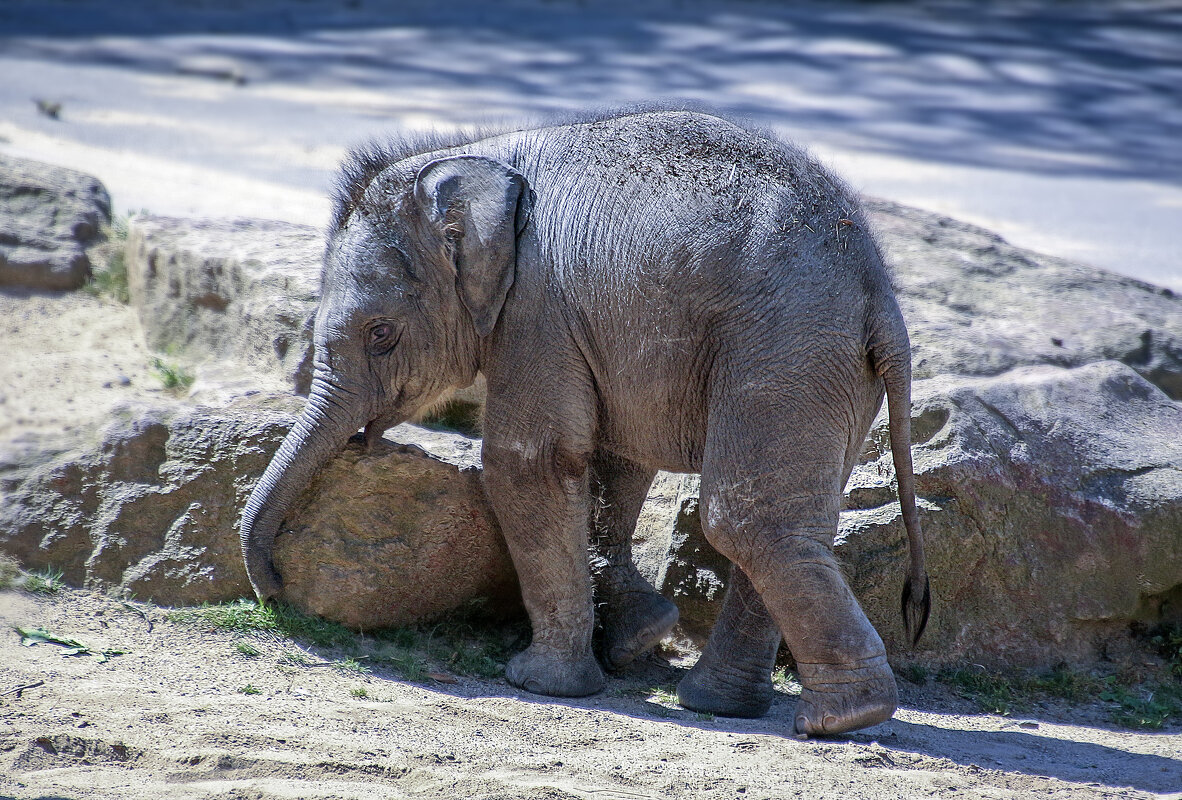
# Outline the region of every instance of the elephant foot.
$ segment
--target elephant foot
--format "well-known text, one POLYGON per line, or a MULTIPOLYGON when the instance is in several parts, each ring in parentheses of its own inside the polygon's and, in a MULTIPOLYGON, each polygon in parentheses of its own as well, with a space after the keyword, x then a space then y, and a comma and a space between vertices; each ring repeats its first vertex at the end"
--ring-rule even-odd
POLYGON ((897 685, 884 654, 847 665, 835 665, 798 663, 797 667, 803 689, 795 710, 795 728, 798 733, 810 736, 828 736, 856 730, 878 724, 891 718, 897 706, 897 685))
POLYGON ((538 694, 561 697, 581 697, 596 693, 604 687, 606 679, 597 661, 589 654, 584 657, 574 659, 557 657, 552 651, 544 651, 532 645, 512 658, 506 668, 506 677, 509 683, 524 690, 538 694))
POLYGON ((762 717, 768 710, 775 696, 769 670, 762 669, 762 665, 747 669, 703 663, 704 656, 677 685, 678 703, 689 710, 727 717, 752 718, 762 717))
POLYGON ((612 671, 620 670, 629 664, 638 656, 656 645, 675 625, 679 617, 678 609, 672 602, 655 592, 650 590, 637 592, 614 598, 603 618, 604 633, 602 655, 605 666, 612 671))

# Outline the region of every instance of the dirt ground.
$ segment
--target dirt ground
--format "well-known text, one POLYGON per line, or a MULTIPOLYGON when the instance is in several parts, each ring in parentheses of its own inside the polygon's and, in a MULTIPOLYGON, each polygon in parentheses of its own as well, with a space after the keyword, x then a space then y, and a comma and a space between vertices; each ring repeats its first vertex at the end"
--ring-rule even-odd
POLYGON ((99 593, 68 589, 48 598, 9 590, 0 596, 0 795, 18 798, 452 798, 537 800, 663 798, 917 797, 1047 798, 1182 796, 1182 734, 1122 732, 1087 722, 1094 709, 1045 708, 1029 719, 973 714, 939 683, 918 687, 901 680, 902 708, 890 722, 837 740, 799 740, 791 734, 792 697, 782 692, 766 719, 748 721, 706 717, 673 707, 652 689, 674 684, 682 670, 655 656, 610 680, 606 692, 585 700, 563 701, 518 692, 501 679, 484 680, 440 674, 410 683, 377 666, 367 673, 330 667, 342 653, 302 646, 274 635, 236 633, 201 624, 170 622, 163 609, 120 601, 99 593), (122 650, 121 656, 73 655, 57 644, 23 645, 13 627, 41 628, 99 651, 122 650))

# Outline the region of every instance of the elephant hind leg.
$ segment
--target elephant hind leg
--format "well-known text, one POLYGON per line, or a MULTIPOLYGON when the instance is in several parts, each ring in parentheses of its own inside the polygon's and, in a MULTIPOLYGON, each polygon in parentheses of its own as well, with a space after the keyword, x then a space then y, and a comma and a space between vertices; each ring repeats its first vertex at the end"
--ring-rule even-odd
POLYGON ((848 448, 849 422, 829 421, 815 412, 797 413, 790 407, 763 408, 757 401, 756 408, 727 416, 747 423, 712 432, 703 466, 702 513, 704 531, 711 544, 743 570, 774 620, 798 664, 803 691, 794 717, 798 732, 810 735, 831 735, 865 727, 890 719, 897 705, 897 690, 881 638, 870 624, 849 587, 833 553, 848 448), (775 425, 759 426, 759 420, 775 420, 775 425))
POLYGON ((678 702, 687 709, 723 716, 750 718, 760 717, 767 712, 774 697, 774 690, 770 676, 781 640, 781 634, 743 570, 732 565, 727 592, 710 637, 697 663, 677 685, 678 702))
POLYGON ((639 572, 632 558, 631 542, 636 523, 654 476, 654 471, 601 450, 592 459, 592 493, 593 503, 591 525, 598 565, 595 571, 595 591, 602 631, 601 658, 608 670, 619 670, 631 663, 639 655, 655 646, 678 621, 678 607, 657 592, 639 572))

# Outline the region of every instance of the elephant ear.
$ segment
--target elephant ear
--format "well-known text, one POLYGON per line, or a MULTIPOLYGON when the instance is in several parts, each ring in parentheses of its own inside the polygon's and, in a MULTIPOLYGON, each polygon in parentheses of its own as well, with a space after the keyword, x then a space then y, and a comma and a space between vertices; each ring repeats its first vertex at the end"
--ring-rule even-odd
POLYGON ((493 329, 515 276, 517 235, 526 227, 532 205, 532 193, 522 175, 506 165, 486 157, 463 155, 431 161, 419 171, 415 184, 416 199, 428 217, 452 243, 454 250, 457 292, 473 321, 478 335, 487 336, 493 329))

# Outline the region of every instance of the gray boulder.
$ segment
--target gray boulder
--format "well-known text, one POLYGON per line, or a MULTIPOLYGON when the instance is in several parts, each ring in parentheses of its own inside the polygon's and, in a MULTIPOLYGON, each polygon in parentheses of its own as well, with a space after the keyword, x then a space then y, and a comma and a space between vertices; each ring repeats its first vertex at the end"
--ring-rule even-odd
POLYGON ((81 287, 90 276, 91 265, 87 249, 103 240, 103 228, 111 222, 111 203, 107 191, 97 179, 79 172, 38 162, 0 155, 0 286, 17 286, 35 289, 70 290, 81 287))
MULTIPOLYGON (((1060 662, 1087 663, 1125 646, 1130 622, 1156 620, 1169 611, 1162 602, 1182 590, 1182 406, 1124 365, 1109 361, 1072 369, 1022 368, 991 379, 936 378, 914 385, 913 447, 935 609, 916 659, 932 663, 964 662, 1051 667, 1060 662)), ((885 419, 879 418, 870 437, 865 460, 851 476, 837 547, 854 589, 892 651, 906 652, 896 607, 907 553, 900 513, 890 487, 893 476, 885 419)))
POLYGON ((480 485, 480 442, 454 433, 431 431, 406 423, 389 431, 370 453, 353 444, 321 471, 296 505, 275 545, 275 562, 284 579, 283 599, 298 607, 361 630, 397 626, 433 619, 477 601, 483 603, 486 611, 503 614, 522 613, 514 567, 480 485))
MULTIPOLYGON (((117 590, 165 605, 190 605, 253 596, 242 564, 237 535, 239 516, 249 492, 294 421, 296 411, 290 398, 261 399, 220 409, 198 408, 181 404, 124 408, 95 446, 61 456, 27 474, 0 497, 0 550, 30 568, 56 567, 72 585, 117 590)), ((286 579, 285 598, 293 605, 354 627, 369 629, 409 624, 480 599, 512 612, 519 608, 512 565, 478 486, 478 445, 464 437, 403 425, 369 454, 351 447, 329 464, 302 498, 276 543, 276 559, 286 579)))
POLYGON ((139 314, 149 348, 202 365, 198 377, 211 376, 222 382, 238 381, 243 392, 271 387, 306 395, 311 379, 311 328, 319 296, 319 274, 323 248, 321 232, 307 226, 264 220, 179 219, 154 216, 136 216, 130 222, 126 253, 130 298, 139 314))
POLYGON ((1182 299, 1170 290, 1112 273, 1014 247, 994 233, 956 220, 885 201, 870 202, 871 217, 889 262, 894 265, 897 294, 911 336, 914 378, 921 379, 944 374, 994 376, 1016 367, 1042 364, 1069 367, 1110 359, 1124 362, 1175 399, 1182 399, 1182 299))

